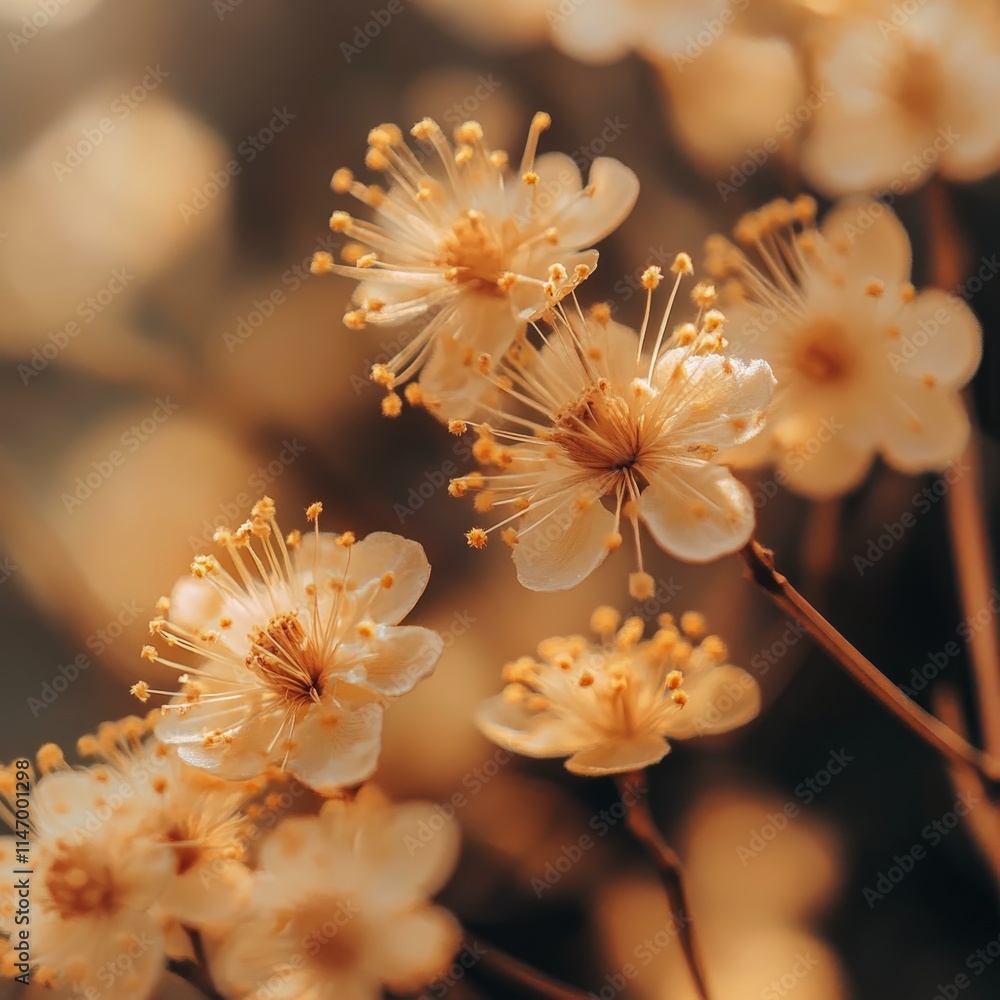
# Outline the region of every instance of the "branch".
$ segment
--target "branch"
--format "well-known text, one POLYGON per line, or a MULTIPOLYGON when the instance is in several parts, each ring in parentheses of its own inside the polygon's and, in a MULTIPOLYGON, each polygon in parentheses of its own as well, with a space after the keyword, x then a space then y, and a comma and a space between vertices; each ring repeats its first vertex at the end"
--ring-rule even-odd
POLYGON ((656 827, 648 805, 648 789, 644 771, 617 776, 620 795, 626 810, 626 822, 631 831, 647 850, 656 864, 667 894, 672 915, 678 926, 680 944, 694 984, 701 1000, 710 1000, 704 972, 698 955, 680 859, 676 852, 663 840, 656 827))
MULTIPOLYGON (((482 946, 482 956, 479 963, 499 978, 519 985, 534 995, 552 1000, 590 1000, 587 994, 546 975, 505 953, 494 945, 482 946)), ((470 947, 478 948, 482 944, 466 935, 470 947)))
POLYGON ((855 681, 925 742, 952 761, 972 767, 978 774, 991 783, 1000 780, 1000 766, 993 757, 975 748, 938 719, 926 712, 908 698, 808 602, 774 567, 773 553, 752 539, 740 552, 754 580, 783 611, 795 617, 824 649, 855 681))

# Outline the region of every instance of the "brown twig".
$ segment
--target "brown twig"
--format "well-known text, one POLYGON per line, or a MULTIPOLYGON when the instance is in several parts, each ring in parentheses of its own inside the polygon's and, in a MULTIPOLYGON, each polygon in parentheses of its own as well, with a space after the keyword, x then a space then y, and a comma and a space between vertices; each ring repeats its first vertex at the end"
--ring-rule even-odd
POLYGON ((696 945, 680 857, 663 839, 654 822, 648 803, 648 788, 644 772, 638 771, 618 776, 618 786, 622 801, 626 808, 626 821, 629 829, 644 846, 656 864, 667 894, 671 911, 679 929, 678 935, 682 950, 698 995, 704 1000, 710 1000, 705 976, 696 945))
POLYGON ((499 978, 519 985, 535 995, 553 1000, 588 1000, 588 995, 582 991, 564 984, 507 954, 492 944, 484 944, 467 935, 468 944, 477 948, 482 944, 482 954, 479 964, 499 978))
POLYGON ((216 990, 206 968, 194 961, 170 959, 167 964, 168 971, 186 981, 198 990, 209 1000, 225 1000, 224 996, 216 990))
POLYGON ((925 742, 951 760, 971 767, 990 783, 1000 780, 1000 764, 991 756, 977 749, 943 723, 922 709, 907 697, 858 650, 774 568, 773 553, 752 539, 740 552, 746 563, 754 580, 782 610, 798 619, 822 647, 855 681, 925 742))

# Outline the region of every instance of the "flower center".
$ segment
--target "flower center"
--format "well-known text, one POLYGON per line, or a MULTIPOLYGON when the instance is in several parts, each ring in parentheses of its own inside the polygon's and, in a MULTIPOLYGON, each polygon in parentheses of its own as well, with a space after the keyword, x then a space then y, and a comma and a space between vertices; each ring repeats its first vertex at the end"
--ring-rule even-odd
POLYGON ((476 290, 500 294, 496 283, 503 270, 503 250, 498 240, 487 225, 481 212, 469 209, 454 224, 445 236, 441 245, 440 265, 456 269, 455 279, 459 284, 474 285, 476 290))
POLYGON ((73 847, 65 846, 51 865, 45 880, 45 887, 54 908, 63 920, 79 917, 98 915, 110 916, 117 912, 120 906, 117 888, 110 868, 95 861, 91 853, 83 846, 73 847))
POLYGON ((943 79, 940 63, 933 53, 912 46, 907 48, 900 65, 896 68, 893 89, 894 99, 903 111, 915 119, 926 122, 935 120, 941 99, 943 79))
POLYGON ((642 434, 628 404, 620 395, 604 385, 591 386, 572 404, 556 415, 553 438, 575 465, 586 471, 604 474, 623 473, 633 468, 639 460, 642 452, 642 434))
POLYGON ((845 348, 843 326, 835 320, 821 319, 809 325, 796 346, 792 361, 793 368, 807 380, 820 385, 826 385, 846 381, 854 367, 851 355, 845 348))
POLYGON ((365 939, 365 927, 357 917, 357 907, 349 900, 337 900, 326 898, 321 903, 308 908, 299 919, 300 933, 295 936, 305 944, 306 950, 314 962, 331 971, 343 972, 356 966, 364 949, 365 939))
POLYGON ((326 658, 310 639, 295 613, 283 612, 270 619, 265 628, 256 626, 249 636, 251 648, 244 662, 275 694, 290 702, 303 704, 310 701, 318 701, 323 692, 326 658))
POLYGON ((166 838, 169 843, 174 844, 175 870, 177 875, 182 875, 194 868, 202 858, 202 850, 197 844, 193 843, 190 833, 174 825, 167 834, 166 838))

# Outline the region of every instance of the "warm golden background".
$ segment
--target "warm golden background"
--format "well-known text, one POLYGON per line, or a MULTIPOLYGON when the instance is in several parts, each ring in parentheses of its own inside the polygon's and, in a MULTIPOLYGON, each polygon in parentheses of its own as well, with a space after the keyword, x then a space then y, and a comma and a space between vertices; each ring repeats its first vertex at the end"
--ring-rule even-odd
MULTIPOLYGON (((541 149, 621 158, 643 184, 634 215, 601 246, 601 264, 585 295, 607 297, 627 323, 642 319, 636 275, 686 249, 698 260, 704 237, 771 196, 797 193, 797 130, 762 169, 731 194, 717 186, 810 92, 799 59, 836 0, 749 0, 740 13, 753 47, 724 34, 685 72, 633 55, 588 65, 556 49, 539 3, 384 0, 283 3, 278 0, 0 0, 2 111, 0 186, 0 628, 5 642, 0 758, 7 760, 52 739, 69 746, 98 722, 136 709, 128 694, 152 606, 221 523, 238 523, 265 489, 292 528, 308 500, 323 499, 327 529, 399 530, 425 545, 435 573, 413 623, 433 624, 452 638, 437 675, 391 709, 379 781, 393 794, 458 803, 466 854, 445 900, 479 935, 582 988, 609 998, 627 962, 639 970, 626 989, 641 1000, 686 1000, 691 994, 657 881, 622 829, 599 818, 615 801, 612 782, 575 780, 557 763, 510 759, 476 734, 470 716, 479 699, 499 689, 499 667, 547 634, 582 630, 593 605, 614 600, 627 611, 625 551, 570 595, 534 595, 520 589, 502 546, 474 554, 463 542, 471 511, 442 488, 465 465, 444 430, 419 411, 386 421, 366 371, 394 337, 391 331, 349 331, 340 323, 350 284, 308 275, 310 254, 331 245, 329 175, 342 164, 362 172, 367 129, 380 122, 481 120, 491 146, 517 151, 534 110, 553 115, 541 149), (594 845, 568 866, 582 834, 594 845), (557 864, 570 871, 541 886, 557 864)), ((932 999, 999 935, 996 876, 965 819, 934 843, 927 824, 947 821, 961 788, 932 753, 867 700, 745 581, 736 556, 706 567, 682 566, 657 551, 651 567, 662 598, 644 614, 700 608, 766 692, 762 718, 732 737, 678 746, 652 776, 655 814, 686 861, 708 972, 720 1000, 932 999), (863 892, 916 844, 927 855, 874 907, 863 892), (830 756, 851 759, 833 775, 830 756)), ((746 479, 761 498, 760 534, 831 618, 899 684, 954 639, 960 623, 940 501, 863 577, 852 560, 928 486, 881 468, 837 512, 776 491, 768 471, 746 479)), ((985 324, 985 361, 974 386, 986 437, 987 496, 997 497, 996 287, 989 283, 970 301, 985 324)), ((973 261, 996 253, 1000 183, 996 178, 954 193, 973 261)), ((918 284, 926 282, 926 221, 917 196, 895 204, 916 243, 918 284)), ((425 991, 426 996, 509 996, 505 989, 468 975, 425 991)), ((971 977, 961 1000, 993 1000, 1000 989, 1000 962, 971 977)), ((969 672, 964 653, 948 657, 937 679, 965 698, 969 672)), ((182 997, 183 984, 168 983, 162 996, 182 997)))

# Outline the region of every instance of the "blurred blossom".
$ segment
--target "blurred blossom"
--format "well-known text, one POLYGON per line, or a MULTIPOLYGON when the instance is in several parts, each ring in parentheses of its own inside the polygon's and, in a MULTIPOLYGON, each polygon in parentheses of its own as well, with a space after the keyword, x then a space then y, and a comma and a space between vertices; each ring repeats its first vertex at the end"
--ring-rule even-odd
MULTIPOLYGON (((836 838, 820 821, 802 816, 789 820, 782 800, 773 795, 756 795, 728 784, 707 791, 690 812, 681 839, 690 899, 690 913, 684 916, 693 920, 713 993, 734 1000, 769 1000, 787 995, 799 985, 804 995, 817 1000, 839 1000, 848 996, 837 956, 809 925, 831 904, 841 865, 836 838), (764 827, 769 838, 757 855, 742 862, 737 849, 764 827)), ((696 994, 683 963, 678 942, 679 914, 671 914, 659 882, 626 877, 601 892, 597 921, 613 976, 620 976, 638 996, 652 1000, 695 1000, 696 994)))
MULTIPOLYGON (((34 38, 31 28, 39 30, 48 28, 50 24, 57 28, 67 28, 86 18, 102 4, 103 0, 49 0, 45 3, 40 0, 0 0, 0 18, 14 23, 10 31, 17 32, 20 24, 19 36, 26 42, 34 38)), ((21 46, 8 38, 8 40, 16 53, 21 46)))
POLYGON ((80 99, 0 176, 0 213, 9 236, 0 253, 0 288, 7 304, 0 322, 0 333, 7 342, 26 346, 40 327, 96 323, 99 329, 105 310, 118 309, 148 280, 220 225, 228 203, 229 187, 211 186, 225 159, 224 147, 216 135, 188 111, 157 91, 166 75, 154 65, 131 87, 106 85, 80 99), (199 190, 205 196, 204 209, 186 216, 182 210, 199 190))
POLYGON ((215 304, 216 320, 200 333, 219 408, 242 426, 297 429, 306 441, 331 422, 347 420, 372 407, 377 393, 368 376, 374 358, 388 356, 383 345, 361 333, 345 330, 338 317, 331 315, 331 302, 348 303, 353 284, 335 277, 333 287, 310 274, 308 256, 280 271, 275 270, 243 282, 215 304))
POLYGON ((586 62, 605 63, 617 60, 635 50, 650 56, 669 58, 699 44, 698 36, 725 11, 744 10, 751 0, 559 0, 550 18, 554 43, 568 55, 586 62))
POLYGON ((687 155, 713 173, 721 176, 733 189, 720 188, 724 201, 774 158, 779 162, 794 156, 804 125, 820 102, 814 95, 812 104, 808 103, 799 56, 790 44, 784 39, 748 37, 729 30, 683 59, 658 61, 658 68, 669 99, 671 122, 687 155))
POLYGON ((138 653, 155 601, 187 567, 193 555, 206 547, 220 518, 234 508, 241 517, 240 499, 252 504, 248 473, 259 465, 254 456, 225 434, 178 407, 175 399, 165 398, 116 413, 90 429, 47 470, 48 490, 39 506, 49 538, 35 541, 29 533, 5 540, 10 551, 18 552, 25 579, 42 606, 61 621, 74 623, 81 634, 90 637, 88 652, 98 651, 103 661, 121 668, 134 680, 138 653), (99 637, 99 629, 115 636, 113 643, 99 637), (63 580, 77 580, 71 588, 63 580))
POLYGON ((992 0, 938 0, 919 4, 877 4, 865 15, 833 25, 820 41, 815 67, 816 81, 831 91, 831 98, 816 116, 812 134, 803 151, 803 167, 810 182, 826 195, 891 189, 894 194, 916 188, 935 170, 948 179, 968 182, 984 177, 1000 167, 1000 120, 994 111, 1000 95, 1000 12, 992 0))
POLYGON ((226 996, 248 997, 281 985, 283 996, 336 1000, 342 997, 373 1000, 382 995, 383 983, 395 993, 415 992, 447 968, 460 943, 461 930, 451 913, 427 901, 450 877, 458 856, 458 825, 446 822, 430 840, 421 840, 421 830, 437 816, 427 803, 389 804, 371 785, 361 790, 353 802, 330 800, 316 817, 287 818, 263 845, 251 904, 242 924, 209 948, 210 965, 217 982, 226 996))
POLYGON ((763 357, 772 364, 778 383, 762 435, 725 453, 728 461, 745 467, 771 461, 779 466, 793 490, 814 497, 832 497, 858 486, 877 453, 898 470, 911 473, 941 468, 960 457, 970 426, 959 392, 976 371, 981 353, 982 332, 973 313, 961 299, 936 288, 917 294, 910 281, 911 251, 908 235, 890 208, 879 202, 843 202, 827 215, 821 228, 815 227, 815 203, 807 197, 793 203, 778 201, 744 217, 735 230, 740 241, 758 251, 765 268, 760 272, 741 252, 718 237, 710 242, 711 271, 737 276, 729 288, 736 301, 727 307, 727 333, 735 353, 745 357, 763 357))
MULTIPOLYGON (((435 17, 462 39, 474 46, 490 49, 519 49, 545 41, 552 12, 558 9, 561 0, 497 0, 491 4, 471 3, 466 0, 416 0, 420 7, 435 17)), ((574 0, 565 0, 568 5, 574 0)))

